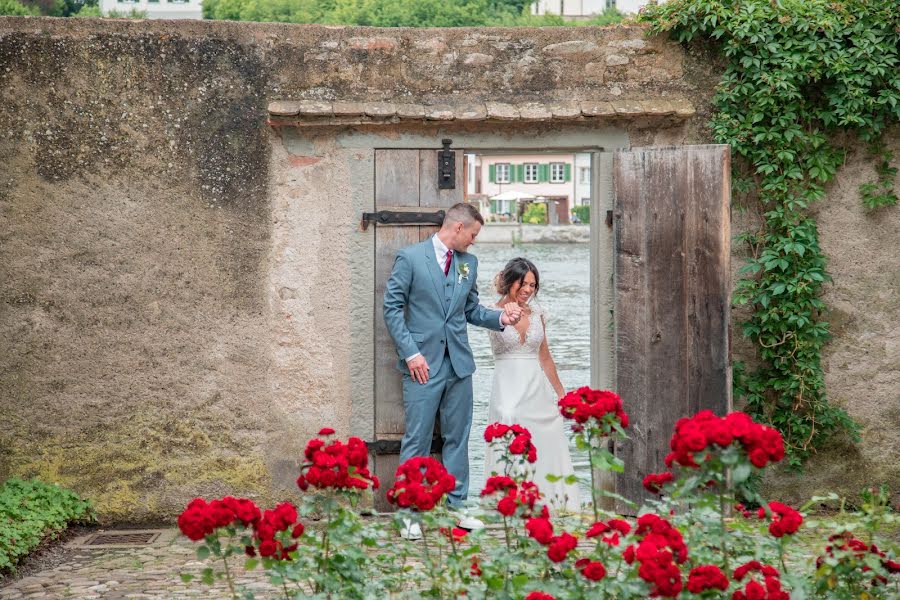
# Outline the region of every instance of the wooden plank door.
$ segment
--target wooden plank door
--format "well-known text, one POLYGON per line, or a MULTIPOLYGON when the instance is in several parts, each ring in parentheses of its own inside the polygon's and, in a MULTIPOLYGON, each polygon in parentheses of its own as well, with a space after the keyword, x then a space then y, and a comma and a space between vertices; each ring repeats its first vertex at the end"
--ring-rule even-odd
MULTIPOLYGON (((432 226, 391 226, 377 225, 373 228, 375 237, 374 335, 375 437, 377 451, 374 456, 375 472, 383 484, 375 494, 375 510, 387 511, 393 508, 385 499, 386 490, 392 485, 399 458, 399 442, 404 432, 404 413, 402 399, 401 374, 396 368, 398 357, 394 344, 384 324, 383 311, 384 290, 398 249, 430 237, 439 228, 432 226)), ((414 150, 375 149, 375 210, 445 209, 464 200, 464 185, 463 150, 456 148, 456 188, 451 190, 438 190, 438 149, 414 150)))
POLYGON ((613 158, 614 211, 616 384, 631 419, 630 440, 616 445, 616 454, 625 461, 625 472, 617 477, 617 493, 639 503, 647 496, 641 484, 645 475, 665 469, 664 463, 675 421, 707 408, 722 416, 731 408, 731 376, 729 362, 730 272, 730 150, 726 144, 617 151, 613 158))

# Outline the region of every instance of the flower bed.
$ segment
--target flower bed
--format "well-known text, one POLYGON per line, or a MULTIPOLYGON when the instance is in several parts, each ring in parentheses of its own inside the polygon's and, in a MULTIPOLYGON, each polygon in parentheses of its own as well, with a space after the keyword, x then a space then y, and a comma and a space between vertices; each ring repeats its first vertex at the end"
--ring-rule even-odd
MULTIPOLYGON (((454 527, 455 519, 443 501, 456 482, 437 460, 416 457, 400 466, 387 496, 400 510, 389 524, 362 519, 354 509, 363 491, 381 484, 369 471, 366 445, 356 437, 343 442, 328 428, 308 443, 298 485, 304 492, 298 507, 287 502, 264 512, 247 499, 192 500, 178 522, 185 535, 199 542, 198 557, 212 561, 201 577, 207 584, 224 577, 235 598, 253 598, 252 592, 236 588, 233 573, 241 556, 244 569, 264 568, 286 598, 493 597, 533 600, 588 598, 723 598, 755 600, 794 598, 900 598, 900 569, 896 548, 878 538, 883 528, 897 522, 884 491, 866 493, 863 511, 841 523, 804 521, 803 510, 759 498, 748 481, 785 456, 780 434, 738 412, 720 418, 707 410, 677 422, 666 464, 672 470, 646 476, 645 487, 658 497, 634 509, 635 520, 599 510, 599 495, 611 494, 597 489, 590 510, 571 518, 552 514, 528 468, 540 452, 523 427, 491 424, 485 432, 485 441, 495 447, 504 470, 489 477, 480 497, 489 528, 470 533, 454 527), (797 553, 795 539, 804 527, 827 532, 821 555, 814 561, 797 553), (418 543, 402 541, 398 535, 404 518, 420 521, 424 538, 418 543), (753 510, 735 502, 738 497, 759 507, 753 510)), ((620 398, 612 392, 580 388, 559 400, 563 416, 575 421, 575 434, 596 469, 622 470, 625 466, 606 449, 605 437, 625 437, 629 422, 620 398)))
POLYGON ((82 500, 73 492, 55 485, 43 483, 37 480, 26 481, 14 478, 6 481, 0 488, 0 573, 13 569, 18 561, 36 547, 44 540, 58 535, 69 523, 88 520, 92 517, 90 505, 87 501, 82 500))

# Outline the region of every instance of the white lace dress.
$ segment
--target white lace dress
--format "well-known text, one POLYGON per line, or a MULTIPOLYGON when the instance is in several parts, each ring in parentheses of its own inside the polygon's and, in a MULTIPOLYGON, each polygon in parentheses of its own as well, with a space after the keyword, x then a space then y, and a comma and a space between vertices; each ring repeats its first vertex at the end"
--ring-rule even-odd
MULTIPOLYGON (((523 340, 516 327, 508 326, 502 332, 488 331, 495 364, 489 410, 488 423, 520 424, 529 430, 537 450, 537 459, 533 466, 533 480, 539 487, 551 507, 557 510, 576 511, 581 510, 577 484, 567 484, 562 480, 551 482, 545 477, 549 474, 565 477, 574 474, 562 417, 557 406, 558 399, 540 364, 539 351, 545 336, 546 311, 538 305, 531 303, 530 321, 523 340)), ((502 474, 505 466, 487 446, 485 475, 502 474)))

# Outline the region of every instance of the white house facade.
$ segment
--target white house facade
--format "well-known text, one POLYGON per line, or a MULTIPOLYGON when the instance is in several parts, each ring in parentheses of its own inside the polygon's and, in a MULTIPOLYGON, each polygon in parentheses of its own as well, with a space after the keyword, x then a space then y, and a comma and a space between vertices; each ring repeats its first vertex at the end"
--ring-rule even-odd
POLYGON ((575 155, 574 179, 575 177, 575 195, 573 199, 573 206, 589 206, 591 203, 591 155, 588 153, 579 153, 575 155))
POLYGON ((534 202, 547 204, 547 219, 549 223, 569 223, 570 211, 576 196, 575 154, 519 154, 499 155, 466 155, 467 180, 466 187, 467 198, 478 202, 481 210, 490 221, 508 222, 517 220, 526 204, 534 202))
POLYGON ((650 0, 538 0, 532 4, 532 15, 558 15, 573 19, 588 19, 602 13, 607 10, 615 8, 620 12, 627 14, 636 14, 642 6, 648 4, 650 0))
POLYGON ((202 19, 202 0, 100 0, 100 7, 103 14, 107 15, 112 11, 127 13, 133 10, 145 12, 148 19, 202 19))

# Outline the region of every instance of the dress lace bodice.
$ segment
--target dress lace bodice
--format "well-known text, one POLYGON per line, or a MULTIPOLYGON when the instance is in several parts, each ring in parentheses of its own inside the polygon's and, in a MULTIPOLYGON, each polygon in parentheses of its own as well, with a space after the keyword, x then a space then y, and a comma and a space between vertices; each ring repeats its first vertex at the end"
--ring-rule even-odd
MULTIPOLYGON (((523 340, 519 330, 514 326, 508 326, 502 331, 488 331, 492 350, 495 358, 508 354, 532 354, 536 356, 545 337, 544 324, 546 317, 546 312, 539 304, 530 304, 531 313, 522 319, 528 318, 530 321, 523 340)), ((497 305, 492 308, 502 308, 497 305)))

